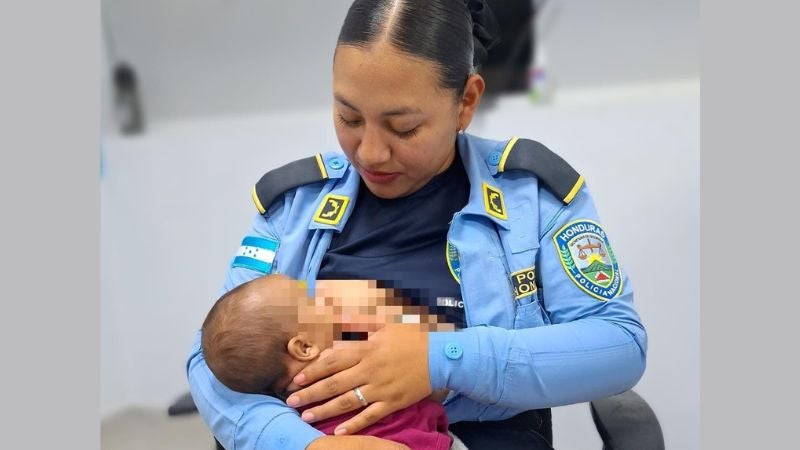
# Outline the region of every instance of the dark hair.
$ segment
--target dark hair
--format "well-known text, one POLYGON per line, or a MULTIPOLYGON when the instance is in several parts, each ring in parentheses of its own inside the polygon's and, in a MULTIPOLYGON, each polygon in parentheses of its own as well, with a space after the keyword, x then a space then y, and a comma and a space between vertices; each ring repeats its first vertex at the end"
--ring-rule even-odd
POLYGON ((240 392, 276 395, 271 389, 277 381, 287 376, 287 368, 284 362, 290 335, 275 318, 275 311, 261 303, 255 308, 245 300, 259 294, 253 287, 252 281, 241 285, 223 295, 210 310, 202 326, 201 341, 205 360, 210 370, 219 381, 230 389, 240 392))
POLYGON ((342 26, 337 44, 366 47, 373 43, 386 39, 396 48, 405 53, 431 61, 438 66, 441 86, 456 91, 458 98, 462 94, 466 81, 470 75, 476 72, 488 57, 488 49, 497 42, 492 35, 497 28, 497 24, 488 7, 482 0, 355 0, 349 9, 342 26))

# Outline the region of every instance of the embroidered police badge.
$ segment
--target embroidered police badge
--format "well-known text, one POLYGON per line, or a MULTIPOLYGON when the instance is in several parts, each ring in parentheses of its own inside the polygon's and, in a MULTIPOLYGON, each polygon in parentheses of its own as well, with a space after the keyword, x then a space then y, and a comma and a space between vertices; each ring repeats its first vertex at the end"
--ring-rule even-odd
POLYGON ((497 188, 491 186, 484 181, 483 186, 484 200, 485 210, 491 215, 503 220, 507 220, 506 211, 502 192, 497 188))
POLYGON ((605 233, 600 225, 590 220, 583 219, 571 222, 567 224, 554 234, 553 240, 559 255, 563 268, 578 287, 590 295, 602 301, 609 301, 622 291, 622 279, 620 269, 605 233))
POLYGON ((460 285, 460 272, 461 274, 460 262, 457 250, 448 240, 446 247, 446 258, 447 264, 451 274, 457 283, 458 282, 460 285))
POLYGON ((349 197, 337 195, 329 194, 324 197, 314 217, 314 221, 325 224, 333 225, 337 225, 340 221, 349 202, 349 197))

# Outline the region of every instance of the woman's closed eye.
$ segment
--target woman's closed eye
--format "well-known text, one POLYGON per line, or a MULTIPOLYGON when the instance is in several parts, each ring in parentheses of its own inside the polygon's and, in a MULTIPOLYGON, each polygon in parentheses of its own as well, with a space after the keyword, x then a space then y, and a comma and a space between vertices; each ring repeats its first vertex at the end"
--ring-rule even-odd
POLYGON ((406 131, 399 131, 392 129, 392 133, 399 137, 403 139, 408 139, 416 135, 418 131, 419 126, 418 126, 406 131))
MULTIPOLYGON (((389 129, 391 133, 398 137, 402 139, 409 139, 415 136, 418 132, 420 125, 415 126, 412 128, 405 130, 398 130, 391 126, 387 124, 387 128, 389 129)), ((363 123, 363 119, 348 119, 344 117, 341 113, 336 113, 337 123, 350 128, 355 128, 360 127, 363 123)))
POLYGON ((355 120, 349 120, 345 119, 343 115, 339 113, 337 113, 337 121, 341 124, 343 125, 351 128, 355 128, 361 125, 362 121, 362 120, 359 119, 355 120))

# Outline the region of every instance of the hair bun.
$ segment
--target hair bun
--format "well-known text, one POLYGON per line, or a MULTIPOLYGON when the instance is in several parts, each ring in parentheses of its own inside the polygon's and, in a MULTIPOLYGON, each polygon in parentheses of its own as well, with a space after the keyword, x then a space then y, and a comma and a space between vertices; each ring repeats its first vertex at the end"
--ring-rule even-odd
POLYGON ((477 67, 484 64, 488 59, 488 51, 499 42, 499 25, 494 15, 489 7, 484 0, 464 0, 467 7, 470 13, 473 25, 472 31, 474 44, 474 48, 473 65, 477 67))

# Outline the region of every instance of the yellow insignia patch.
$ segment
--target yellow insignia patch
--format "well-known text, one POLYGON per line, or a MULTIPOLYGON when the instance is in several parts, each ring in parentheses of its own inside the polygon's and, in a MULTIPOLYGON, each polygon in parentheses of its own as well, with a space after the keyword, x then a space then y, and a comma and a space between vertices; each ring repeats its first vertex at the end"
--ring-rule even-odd
POLYGON ((327 194, 324 198, 317 210, 314 216, 314 221, 320 223, 332 225, 337 225, 341 220, 348 204, 350 200, 348 197, 331 194, 327 194))
POLYGON ((486 211, 493 216, 503 220, 507 220, 506 210, 502 192, 497 188, 491 186, 484 181, 483 186, 484 202, 486 211))

